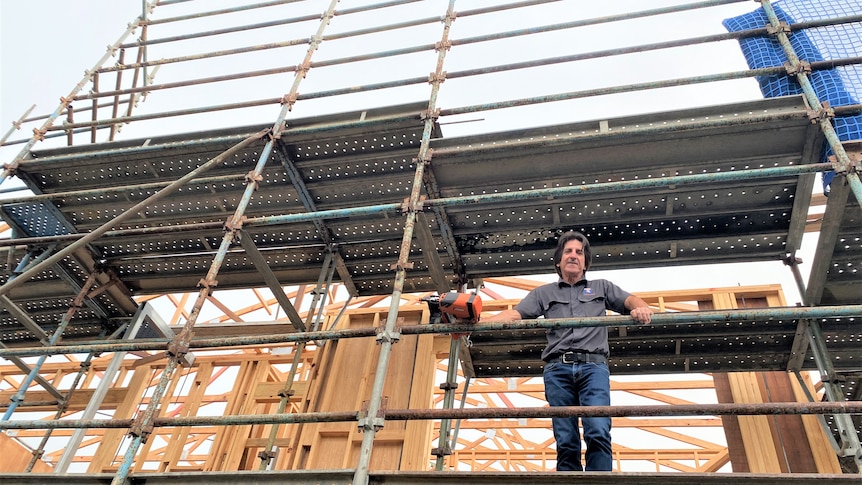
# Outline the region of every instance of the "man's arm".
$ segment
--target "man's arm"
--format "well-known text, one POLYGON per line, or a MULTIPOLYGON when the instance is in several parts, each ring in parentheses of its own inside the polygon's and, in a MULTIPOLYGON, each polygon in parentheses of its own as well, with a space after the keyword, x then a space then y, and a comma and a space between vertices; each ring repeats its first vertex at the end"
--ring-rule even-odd
POLYGON ((640 298, 634 295, 630 295, 626 299, 624 303, 626 309, 628 309, 632 318, 637 322, 643 324, 648 324, 651 322, 652 310, 646 302, 640 298))
POLYGON ((500 312, 493 316, 480 320, 483 322, 490 322, 513 321, 517 321, 522 319, 521 314, 516 310, 512 309, 508 309, 500 312))

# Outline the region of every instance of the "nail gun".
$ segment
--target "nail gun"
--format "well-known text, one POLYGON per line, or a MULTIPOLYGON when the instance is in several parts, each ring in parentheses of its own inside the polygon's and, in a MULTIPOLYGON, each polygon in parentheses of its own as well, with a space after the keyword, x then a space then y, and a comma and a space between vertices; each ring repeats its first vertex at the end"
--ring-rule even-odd
MULTIPOLYGON (((453 323, 460 324, 467 323, 474 324, 478 322, 482 311, 482 301, 480 296, 476 293, 461 293, 452 291, 441 295, 434 295, 421 299, 428 304, 431 315, 429 321, 431 323, 453 323)), ((458 338, 463 334, 452 334, 452 338, 458 338)))

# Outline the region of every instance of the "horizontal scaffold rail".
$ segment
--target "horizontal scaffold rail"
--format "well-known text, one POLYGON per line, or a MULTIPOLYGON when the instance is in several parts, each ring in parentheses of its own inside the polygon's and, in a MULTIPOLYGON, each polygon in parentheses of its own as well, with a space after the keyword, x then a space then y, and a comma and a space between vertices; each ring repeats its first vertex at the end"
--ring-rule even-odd
MULTIPOLYGON (((547 407, 444 409, 385 409, 377 419, 397 421, 452 419, 462 419, 583 417, 609 417, 759 415, 855 414, 862 414, 862 401, 847 401, 843 402, 773 403, 729 403, 694 405, 561 406, 547 407)), ((337 411, 287 414, 210 416, 184 417, 177 418, 155 417, 152 422, 153 427, 259 425, 357 421, 365 418, 364 411, 337 411)), ((21 420, 0 422, 0 429, 25 429, 130 428, 136 419, 122 419, 21 420)))
MULTIPOLYGON (((527 319, 518 321, 468 324, 447 323, 414 325, 397 327, 394 333, 387 334, 377 327, 253 336, 203 339, 193 339, 188 346, 192 349, 218 348, 253 345, 264 345, 348 338, 373 337, 395 341, 402 335, 436 334, 441 333, 470 333, 512 330, 609 326, 639 326, 630 317, 621 315, 594 316, 565 319, 527 319)), ((862 305, 838 305, 813 307, 775 307, 755 309, 735 309, 653 314, 651 325, 678 325, 759 320, 776 320, 851 318, 862 318, 862 305)), ((163 351, 169 339, 148 339, 134 342, 110 343, 102 341, 86 344, 0 349, 0 358, 45 355, 131 351, 163 351)))
MULTIPOLYGON (((587 185, 543 188, 510 192, 429 199, 422 202, 422 210, 438 207, 446 207, 520 200, 540 199, 550 197, 561 197, 637 190, 675 185, 709 183, 792 176, 829 171, 835 167, 829 163, 748 169, 728 172, 706 173, 598 183, 587 185)), ((243 222, 244 227, 252 227, 289 224, 321 220, 401 213, 404 209, 402 202, 374 205, 270 216, 250 217, 243 222)), ((171 226, 160 226, 109 231, 104 232, 103 237, 138 235, 152 233, 177 232, 207 229, 222 229, 224 222, 217 221, 171 226)), ((50 236, 0 240, 0 247, 78 240, 90 233, 50 236)), ((498 149, 502 147, 491 146, 484 149, 498 149)), ((0 286, 0 295, 5 291, 0 286)), ((56 198, 64 194, 54 194, 56 198)))

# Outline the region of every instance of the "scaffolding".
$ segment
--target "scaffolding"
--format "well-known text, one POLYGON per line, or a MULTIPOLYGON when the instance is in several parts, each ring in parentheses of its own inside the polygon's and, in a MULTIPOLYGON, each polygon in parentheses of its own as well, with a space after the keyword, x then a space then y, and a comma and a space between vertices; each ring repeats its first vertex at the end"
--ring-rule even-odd
MULTIPOLYGON (((456 9, 455 2, 394 1, 339 7, 339 2, 275 1, 216 9, 209 3, 162 0, 145 4, 140 15, 49 116, 22 115, 15 126, 33 125, 33 137, 2 140, 9 156, 1 180, 19 178, 31 193, 6 197, 1 210, 12 236, 0 241, 8 265, 0 287, 1 355, 27 374, 6 410, 0 429, 128 429, 124 455, 110 481, 126 483, 156 427, 272 424, 259 457, 259 474, 239 474, 248 480, 353 482, 481 481, 476 476, 374 472, 371 462, 378 436, 391 421, 441 419, 436 469, 451 452, 449 419, 544 417, 577 413, 609 416, 827 414, 837 455, 859 464, 860 392, 858 321, 862 314, 860 145, 837 137, 833 117, 859 114, 861 105, 824 106, 808 79, 809 72, 859 63, 859 57, 801 62, 787 38, 797 30, 860 23, 860 15, 790 25, 780 22, 768 0, 760 3, 770 23, 761 28, 581 51, 599 28, 636 21, 692 19, 696 26, 752 8, 738 0, 712 0, 578 18, 560 1, 531 1, 456 9), (574 228, 590 236, 596 255, 593 269, 622 269, 755 261, 785 262, 795 275, 803 306, 660 313, 651 328, 631 327, 624 317, 464 325, 407 325, 401 305, 408 293, 477 290, 490 278, 548 273, 557 235, 574 228), (828 402, 788 404, 587 408, 453 409, 457 362, 467 378, 539 376, 543 330, 550 326, 604 325, 616 329, 612 373, 818 370, 828 402), (196 349, 291 344, 290 371, 272 414, 169 418, 161 416, 179 373, 194 364, 196 349), (166 351, 166 361, 135 419, 62 419, 78 381, 66 392, 42 375, 48 355, 166 351), (372 337, 378 345, 369 396, 362 409, 316 412, 290 407, 294 376, 309 365, 305 346, 372 337), (625 58, 625 80, 634 65, 658 53, 697 56, 694 50, 760 36, 773 38, 786 51, 788 65, 722 72, 710 69, 674 78, 649 78, 611 85, 583 76, 597 62, 625 58), (470 333, 472 339, 450 339, 444 410, 391 408, 383 397, 394 349, 405 336, 470 333), (354 422, 362 434, 351 472, 303 470, 298 461, 292 474, 272 470, 280 424, 354 422), (202 312, 217 290, 268 288, 287 324, 249 336, 241 326, 206 339, 202 312), (730 85, 739 93, 757 76, 791 74, 804 94, 768 99, 736 99, 725 104, 675 109, 668 96, 656 97, 654 110, 640 94, 730 85), (352 299, 387 295, 389 306, 383 319, 363 328, 335 329, 324 324, 324 308, 335 283, 352 299), (798 256, 813 200, 816 175, 835 171, 807 283, 800 273, 798 256), (181 325, 170 330, 144 302, 147 295, 192 291, 193 302, 181 325), (54 420, 10 420, 18 407, 45 405, 24 399, 32 382, 41 386, 58 409, 54 420), (304 317, 283 287, 313 285, 312 300, 304 317), (270 80, 286 73, 294 76, 287 90, 270 80), (555 79, 578 80, 555 91, 555 79), (819 158, 826 144, 834 155, 826 162, 819 158), (285 41, 284 26, 302 33, 285 41), (744 356, 726 338, 745 343, 744 356), (316 92, 299 89, 319 79, 316 92), (201 106, 203 99, 219 99, 221 104, 201 106), (605 98, 622 97, 613 110, 605 98), (512 23, 517 29, 488 31, 512 23)), ((212 480, 214 475, 148 475, 148 480, 212 480)), ((811 476, 748 475, 749 480, 808 480, 811 476)), ((481 479, 524 481, 518 474, 481 479)), ((719 480, 695 473, 686 480, 719 480)), ((667 473, 648 478, 665 483, 667 473)))

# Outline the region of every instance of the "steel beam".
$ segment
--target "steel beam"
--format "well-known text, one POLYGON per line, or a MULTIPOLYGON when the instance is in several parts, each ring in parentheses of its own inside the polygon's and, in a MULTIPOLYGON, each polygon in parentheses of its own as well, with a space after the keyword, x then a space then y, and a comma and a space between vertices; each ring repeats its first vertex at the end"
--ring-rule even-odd
POLYGON ((263 278, 265 282, 290 321, 297 331, 305 331, 306 327, 299 314, 285 294, 283 287, 269 266, 264 257, 254 243, 251 236, 245 230, 239 230, 239 237, 240 242, 247 255, 263 278))

